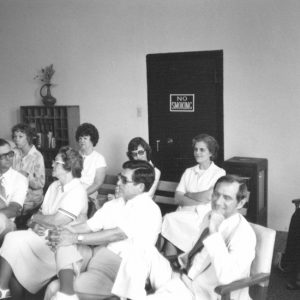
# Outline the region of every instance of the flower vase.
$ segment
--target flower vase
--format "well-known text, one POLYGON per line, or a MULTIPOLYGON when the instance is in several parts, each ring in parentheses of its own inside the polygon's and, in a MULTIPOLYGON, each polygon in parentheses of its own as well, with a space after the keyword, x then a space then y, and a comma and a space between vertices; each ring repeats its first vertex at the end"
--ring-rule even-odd
POLYGON ((50 89, 52 85, 53 84, 47 83, 43 85, 42 86, 40 90, 40 96, 41 94, 43 104, 47 106, 53 106, 56 102, 56 98, 55 98, 51 95, 51 91, 50 89))

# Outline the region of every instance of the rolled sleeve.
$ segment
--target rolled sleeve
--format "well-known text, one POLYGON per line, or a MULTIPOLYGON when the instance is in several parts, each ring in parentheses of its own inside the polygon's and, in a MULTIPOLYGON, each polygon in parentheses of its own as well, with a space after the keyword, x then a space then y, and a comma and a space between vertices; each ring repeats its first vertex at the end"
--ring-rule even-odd
POLYGON ((118 223, 121 217, 125 204, 123 199, 121 198, 117 198, 119 199, 114 199, 104 204, 103 207, 98 210, 94 215, 94 216, 87 221, 87 224, 92 231, 95 232, 104 229, 110 229, 118 227, 118 223))
POLYGON ((84 205, 85 207, 87 202, 87 198, 86 191, 83 189, 75 189, 71 191, 62 199, 62 200, 58 209, 59 212, 68 216, 74 220, 82 213, 84 205))
POLYGON ((185 170, 176 189, 176 192, 180 192, 185 193, 187 192, 186 186, 186 182, 187 170, 185 170))

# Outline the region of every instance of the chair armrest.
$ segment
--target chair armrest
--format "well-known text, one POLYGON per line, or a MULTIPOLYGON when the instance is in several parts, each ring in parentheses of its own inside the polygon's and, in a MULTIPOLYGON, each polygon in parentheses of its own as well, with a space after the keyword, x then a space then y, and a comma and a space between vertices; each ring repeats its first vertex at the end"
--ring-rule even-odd
POLYGON ((230 284, 217 286, 215 289, 215 292, 220 295, 223 295, 231 292, 236 290, 255 285, 262 282, 266 281, 269 279, 270 275, 269 273, 258 273, 260 274, 256 274, 250 277, 244 278, 243 279, 232 282, 230 284))
POLYGON ((295 204, 295 209, 298 209, 300 205, 300 198, 296 199, 293 199, 292 202, 293 203, 295 204))

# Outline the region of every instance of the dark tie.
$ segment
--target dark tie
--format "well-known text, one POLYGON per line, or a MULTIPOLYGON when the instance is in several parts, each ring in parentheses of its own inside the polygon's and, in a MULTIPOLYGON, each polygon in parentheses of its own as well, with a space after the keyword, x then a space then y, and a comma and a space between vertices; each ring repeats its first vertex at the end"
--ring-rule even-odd
POLYGON ((205 228, 197 241, 191 250, 188 255, 186 268, 185 268, 187 272, 188 272, 191 266, 194 256, 202 250, 204 246, 203 241, 208 235, 209 233, 209 227, 205 228))
POLYGON ((2 199, 5 203, 6 201, 7 196, 6 193, 5 188, 3 184, 3 178, 1 178, 0 181, 0 195, 1 201, 2 199))

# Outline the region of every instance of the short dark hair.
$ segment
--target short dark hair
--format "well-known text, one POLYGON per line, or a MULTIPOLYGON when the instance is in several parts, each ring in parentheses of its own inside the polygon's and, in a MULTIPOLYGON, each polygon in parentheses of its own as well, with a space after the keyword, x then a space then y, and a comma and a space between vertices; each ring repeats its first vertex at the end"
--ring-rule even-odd
POLYGON ((79 152, 68 146, 64 146, 59 149, 58 154, 62 156, 61 157, 64 163, 63 168, 67 171, 71 171, 72 174, 74 178, 80 178, 83 167, 83 159, 79 152))
POLYGON ((0 146, 5 146, 6 145, 10 146, 10 144, 7 140, 0 138, 0 146))
POLYGON ((23 123, 19 123, 12 127, 11 134, 12 132, 12 139, 14 138, 14 134, 19 131, 25 134, 29 145, 31 145, 33 144, 33 140, 35 136, 35 130, 31 127, 28 125, 23 123))
POLYGON ((208 149, 212 156, 211 155, 211 160, 214 161, 216 160, 219 148, 218 142, 217 142, 215 138, 207 134, 198 134, 200 135, 195 136, 192 141, 192 147, 194 148, 196 143, 201 141, 205 143, 208 149))
POLYGON ((236 196, 238 202, 240 202, 242 200, 247 198, 248 196, 248 191, 247 186, 244 180, 240 177, 236 175, 227 174, 219 178, 215 184, 214 189, 215 190, 218 184, 223 183, 235 183, 235 182, 239 184, 239 189, 236 196))
POLYGON ((132 176, 132 180, 137 184, 139 183, 143 183, 145 187, 143 192, 145 192, 149 191, 153 184, 155 177, 155 172, 153 167, 149 162, 141 160, 131 160, 124 163, 123 164, 123 169, 129 169, 134 170, 134 172, 132 176))
POLYGON ((152 151, 150 146, 143 138, 139 137, 136 137, 129 141, 127 155, 130 160, 132 160, 134 159, 131 152, 137 150, 138 146, 141 145, 144 149, 146 152, 146 156, 148 161, 152 160, 151 159, 151 155, 152 151))
POLYGON ((99 133, 97 129, 93 124, 87 123, 83 123, 77 128, 75 136, 76 137, 76 141, 78 142, 80 137, 86 136, 90 136, 90 139, 93 144, 93 146, 96 146, 99 140, 99 133))

